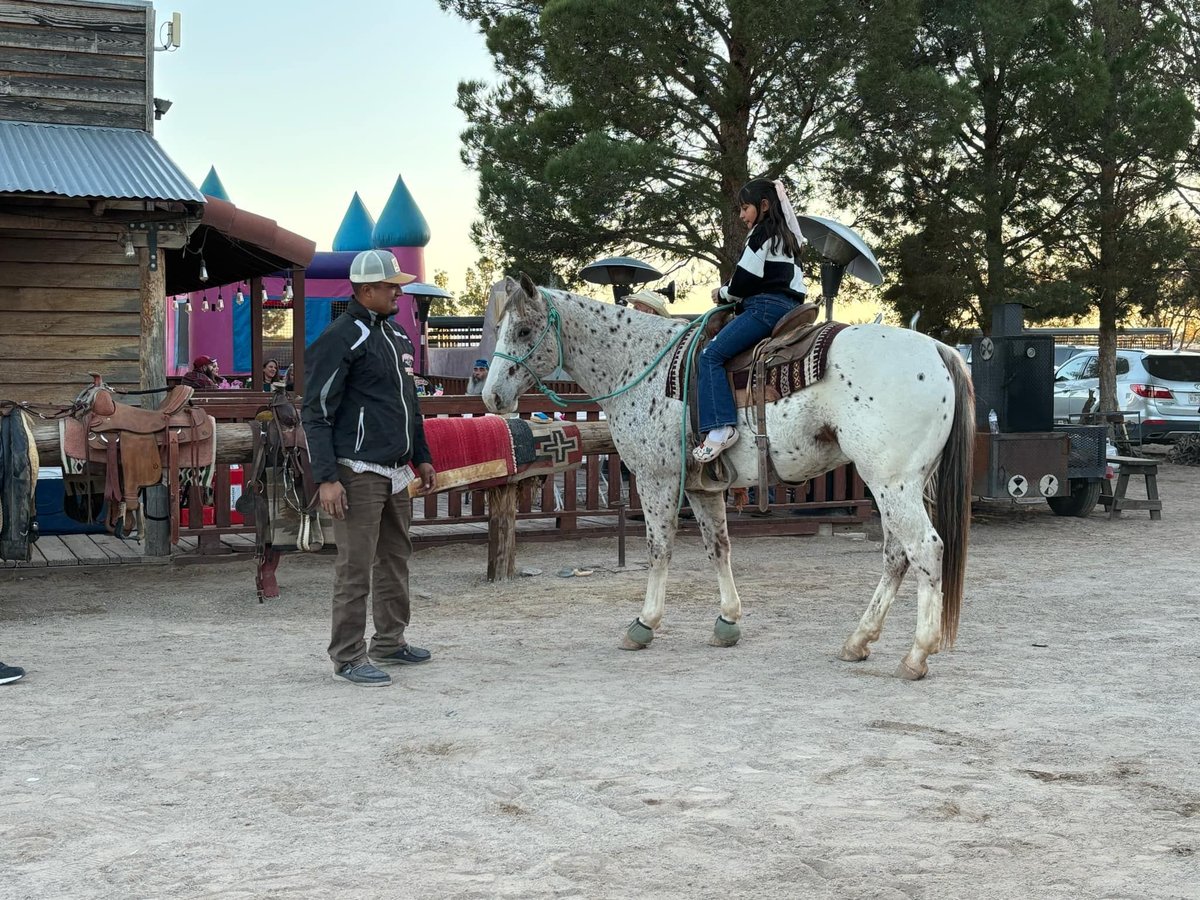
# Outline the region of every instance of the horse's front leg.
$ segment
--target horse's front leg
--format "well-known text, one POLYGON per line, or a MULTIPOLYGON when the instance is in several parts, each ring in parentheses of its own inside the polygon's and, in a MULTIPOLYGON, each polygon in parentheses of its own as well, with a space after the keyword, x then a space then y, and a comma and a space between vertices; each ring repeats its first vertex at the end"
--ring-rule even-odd
POLYGON ((654 630, 661 622, 664 613, 666 585, 674 538, 677 528, 677 514, 672 493, 666 486, 643 485, 639 484, 646 527, 646 536, 649 559, 649 574, 642 612, 627 628, 620 645, 622 649, 639 650, 648 646, 654 637, 654 630))
POLYGON ((688 497, 701 530, 708 557, 716 569, 721 599, 720 614, 717 619, 709 643, 714 646, 727 647, 736 645, 741 636, 741 631, 738 623, 741 617, 741 602, 731 570, 731 548, 728 531, 724 493, 689 492, 688 497))

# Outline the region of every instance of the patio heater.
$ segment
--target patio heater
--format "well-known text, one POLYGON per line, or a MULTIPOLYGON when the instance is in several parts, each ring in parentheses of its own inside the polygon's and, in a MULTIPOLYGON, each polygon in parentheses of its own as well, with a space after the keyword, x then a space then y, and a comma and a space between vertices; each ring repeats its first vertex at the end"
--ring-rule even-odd
MULTIPOLYGON (((627 298, 633 291, 633 285, 654 281, 662 278, 663 274, 650 265, 629 257, 612 257, 597 260, 584 267, 580 272, 580 276, 589 283, 611 285, 615 303, 623 306, 628 304, 627 298)), ((667 287, 669 299, 673 302, 674 296, 674 281, 667 287)))
POLYGON ((831 219, 807 215, 798 215, 797 219, 804 237, 822 257, 821 268, 822 296, 825 302, 826 320, 832 321, 833 302, 839 290, 844 273, 848 273, 874 286, 882 285, 883 277, 873 253, 864 241, 851 229, 831 219))
POLYGON ((422 375, 428 374, 428 324, 429 310, 433 299, 452 299, 452 294, 436 285, 419 282, 411 282, 401 288, 402 292, 414 298, 417 304, 417 317, 420 330, 419 371, 422 375))

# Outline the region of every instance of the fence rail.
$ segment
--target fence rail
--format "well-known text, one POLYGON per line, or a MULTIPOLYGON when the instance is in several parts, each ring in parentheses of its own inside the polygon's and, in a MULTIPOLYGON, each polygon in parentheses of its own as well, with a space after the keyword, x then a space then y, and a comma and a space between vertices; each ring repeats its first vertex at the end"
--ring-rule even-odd
MULTIPOLYGON (((629 534, 642 533, 636 476, 623 467, 617 453, 587 453, 581 467, 540 480, 531 480, 522 486, 516 518, 528 524, 520 530, 521 541, 616 535, 620 526, 618 511, 625 509, 629 534)), ((862 522, 871 509, 865 486, 851 466, 842 467, 799 486, 772 484, 768 511, 761 515, 753 505, 740 511, 730 506, 729 523, 732 534, 815 534, 822 524, 852 525, 862 522)), ((484 491, 453 490, 414 500, 413 541, 420 545, 486 541, 488 516, 484 491)), ((205 524, 201 512, 205 499, 197 488, 188 493, 189 522, 180 534, 197 539, 197 555, 231 552, 221 541, 221 535, 254 533, 253 523, 233 522, 230 465, 218 464, 212 491, 212 524, 205 524)), ((218 422, 250 422, 267 401, 265 394, 248 391, 226 391, 198 395, 193 401, 205 407, 218 422)), ((482 415, 487 412, 480 398, 472 396, 422 397, 422 413, 426 418, 482 415)), ((521 416, 526 418, 538 411, 553 415, 555 408, 538 393, 520 398, 521 416)), ((583 421, 599 421, 603 417, 598 403, 572 404, 572 415, 583 421)), ((683 532, 696 529, 686 510, 680 524, 683 532)))

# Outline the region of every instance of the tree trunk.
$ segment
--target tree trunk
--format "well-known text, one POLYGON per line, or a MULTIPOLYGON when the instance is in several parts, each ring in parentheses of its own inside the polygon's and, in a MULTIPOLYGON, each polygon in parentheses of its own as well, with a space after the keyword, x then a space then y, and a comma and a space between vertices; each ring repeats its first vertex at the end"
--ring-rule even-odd
POLYGON ((717 104, 720 116, 718 129, 723 153, 720 165, 721 208, 719 212, 722 234, 720 277, 723 283, 731 277, 744 245, 746 234, 738 215, 739 206, 738 195, 741 188, 749 179, 749 125, 751 110, 751 74, 748 70, 747 48, 742 36, 739 17, 736 13, 732 19, 728 69, 721 97, 717 104))

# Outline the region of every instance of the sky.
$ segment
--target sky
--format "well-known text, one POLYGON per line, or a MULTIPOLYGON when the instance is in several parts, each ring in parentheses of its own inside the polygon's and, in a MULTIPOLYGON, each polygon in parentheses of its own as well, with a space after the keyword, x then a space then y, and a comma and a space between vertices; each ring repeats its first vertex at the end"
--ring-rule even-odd
POLYGON ((426 277, 441 269, 448 271, 451 289, 461 288, 465 271, 479 257, 468 232, 476 213, 477 177, 460 161, 460 134, 467 122, 454 104, 459 81, 492 78, 491 59, 474 25, 442 12, 435 0, 346 0, 340 3, 280 0, 154 0, 159 27, 178 11, 182 16, 180 48, 155 54, 154 95, 172 101, 172 107, 155 126, 155 136, 197 186, 214 165, 235 205, 277 220, 282 227, 312 239, 326 251, 356 190, 374 217, 379 216, 398 176, 402 176, 430 226, 432 237, 425 251, 426 277))
MULTIPOLYGON (((154 95, 174 104, 154 128, 158 141, 198 186, 214 165, 233 202, 240 207, 274 219, 283 227, 316 241, 318 250, 328 250, 355 190, 375 218, 379 216, 398 176, 402 177, 430 226, 432 238, 425 250, 426 279, 444 269, 452 291, 463 289, 465 272, 480 256, 469 235, 476 215, 477 176, 462 163, 460 135, 467 123, 455 104, 460 81, 494 79, 491 58, 475 25, 443 12, 435 0, 344 0, 340 3, 286 0, 154 0, 160 30, 176 11, 182 15, 180 48, 155 54, 154 95)), ((844 300, 840 316, 846 321, 868 321, 879 308, 877 303, 844 300)), ((700 283, 673 309, 700 312, 709 305, 709 286, 700 283)), ((585 292, 607 299, 607 288, 595 287, 585 292)), ((809 284, 812 297, 820 293, 819 284, 809 284)))

